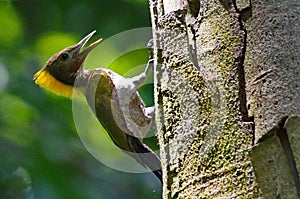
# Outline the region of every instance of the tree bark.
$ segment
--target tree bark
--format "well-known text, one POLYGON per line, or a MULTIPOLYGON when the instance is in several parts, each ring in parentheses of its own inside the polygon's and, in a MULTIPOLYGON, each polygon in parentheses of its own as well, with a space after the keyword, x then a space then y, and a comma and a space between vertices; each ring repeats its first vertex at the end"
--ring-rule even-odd
POLYGON ((300 33, 300 1, 252 1, 242 0, 236 1, 222 0, 216 1, 200 0, 150 0, 150 6, 153 34, 153 57, 154 57, 156 125, 163 171, 163 198, 299 198, 300 188, 298 172, 300 168, 300 102, 300 70, 299 61, 300 43, 299 39, 300 33))

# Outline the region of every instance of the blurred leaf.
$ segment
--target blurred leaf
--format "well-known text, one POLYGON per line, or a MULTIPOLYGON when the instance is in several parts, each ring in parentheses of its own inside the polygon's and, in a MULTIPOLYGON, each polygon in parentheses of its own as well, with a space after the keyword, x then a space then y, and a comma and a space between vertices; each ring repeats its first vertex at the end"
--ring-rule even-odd
POLYGON ((32 199, 33 197, 31 190, 31 182, 29 173, 24 169, 21 167, 17 168, 12 174, 9 174, 3 171, 1 172, 0 170, 0 194, 1 198, 10 199, 32 199))
MULTIPOLYGON (((87 58, 84 64, 84 69, 91 69, 100 68, 98 67, 106 68, 117 55, 118 54, 118 50, 114 46, 109 43, 105 42, 107 41, 102 41, 99 46, 92 51, 91 52, 87 58)), ((101 35, 97 37, 97 35, 93 36, 96 38, 101 38, 101 35)))
POLYGON ((16 43, 16 42, 20 41, 20 40, 22 36, 22 29, 19 17, 14 9, 10 4, 6 3, 0 2, 0 25, 1 29, 0 34, 0 47, 4 47, 11 48, 15 47, 16 43))
POLYGON ((114 60, 108 67, 110 69, 118 73, 126 76, 127 77, 131 77, 140 73, 145 69, 148 59, 148 49, 137 49, 139 50, 134 50, 123 54, 119 57, 114 60))
POLYGON ((0 99, 0 108, 1 106, 0 113, 0 137, 4 137, 16 144, 21 145, 25 145, 30 144, 35 137, 35 135, 31 126, 32 121, 36 118, 36 113, 34 109, 30 105, 23 101, 19 98, 15 96, 7 94, 3 94, 0 99))
POLYGON ((40 37, 36 43, 36 48, 39 53, 44 56, 48 58, 52 56, 53 54, 58 52, 68 46, 76 44, 79 40, 77 41, 76 37, 73 36, 65 33, 57 32, 49 32, 40 37))

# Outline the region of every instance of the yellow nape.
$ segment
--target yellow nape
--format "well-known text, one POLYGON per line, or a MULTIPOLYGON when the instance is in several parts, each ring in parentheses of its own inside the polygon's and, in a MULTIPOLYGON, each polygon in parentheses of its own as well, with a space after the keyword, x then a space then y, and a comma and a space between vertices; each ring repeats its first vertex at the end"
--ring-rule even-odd
POLYGON ((67 85, 63 83, 58 80, 53 76, 44 68, 41 69, 41 70, 37 72, 34 76, 35 83, 41 87, 54 93, 68 98, 72 98, 73 94, 73 87, 69 85, 67 85))

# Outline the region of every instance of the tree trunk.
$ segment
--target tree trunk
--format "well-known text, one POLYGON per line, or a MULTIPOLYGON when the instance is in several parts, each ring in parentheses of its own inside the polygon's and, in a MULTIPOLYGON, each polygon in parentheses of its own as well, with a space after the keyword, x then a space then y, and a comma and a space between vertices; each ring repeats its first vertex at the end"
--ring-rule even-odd
POLYGON ((155 79, 156 128, 158 133, 163 172, 163 198, 295 198, 299 197, 300 187, 298 172, 300 168, 300 55, 300 5, 299 1, 261 1, 255 0, 250 3, 246 0, 233 1, 221 0, 217 1, 201 0, 150 0, 150 5, 153 33, 153 48, 155 79))

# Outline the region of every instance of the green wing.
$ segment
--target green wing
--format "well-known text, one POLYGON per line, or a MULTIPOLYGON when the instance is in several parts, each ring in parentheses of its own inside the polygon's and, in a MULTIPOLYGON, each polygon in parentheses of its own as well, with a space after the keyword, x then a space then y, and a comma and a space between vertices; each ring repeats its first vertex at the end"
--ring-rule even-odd
POLYGON ((131 151, 131 150, 127 142, 126 135, 122 129, 122 127, 127 128, 122 123, 121 113, 116 113, 117 109, 113 109, 112 106, 117 106, 117 102, 114 97, 115 93, 115 89, 113 83, 111 79, 108 75, 106 71, 99 70, 95 70, 90 77, 86 87, 86 98, 90 106, 94 112, 96 116, 100 122, 106 130, 113 142, 122 149, 127 151, 131 151))

